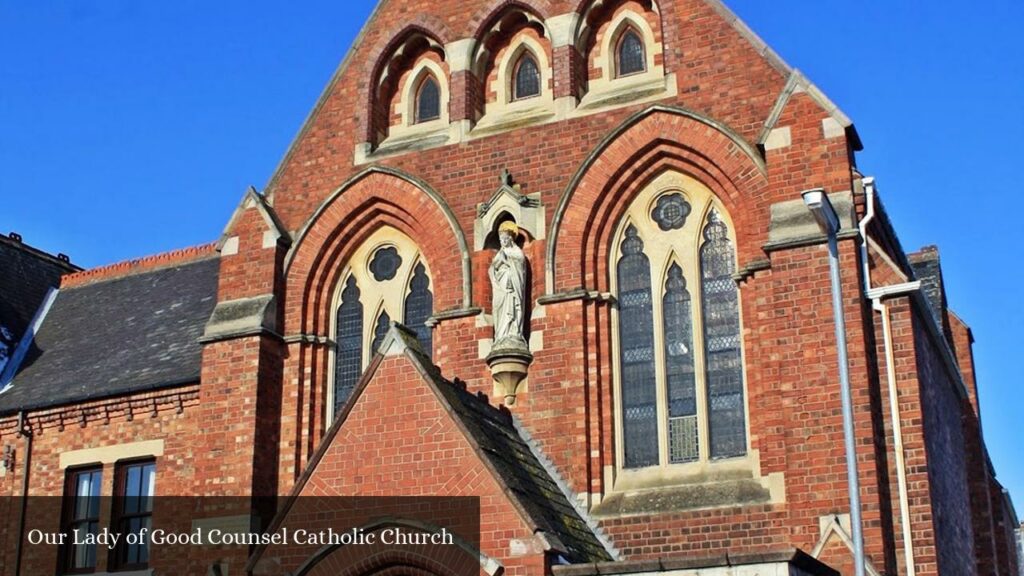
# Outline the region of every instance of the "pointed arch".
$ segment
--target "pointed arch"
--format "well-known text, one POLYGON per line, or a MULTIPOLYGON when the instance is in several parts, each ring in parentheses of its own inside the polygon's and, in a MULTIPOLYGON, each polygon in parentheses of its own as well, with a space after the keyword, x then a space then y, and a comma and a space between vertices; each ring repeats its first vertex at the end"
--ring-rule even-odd
POLYGON ((710 428, 709 437, 711 457, 716 458, 736 456, 746 452, 746 427, 739 301, 739 290, 732 276, 736 269, 735 254, 727 224, 717 210, 713 209, 708 212, 702 231, 703 240, 700 250, 700 265, 703 337, 706 357, 705 375, 710 428))
MULTIPOLYGON (((377 144, 388 129, 390 122, 390 106, 393 95, 399 88, 399 81, 403 72, 408 71, 421 56, 429 52, 436 53, 442 62, 447 56, 443 45, 451 40, 451 31, 435 17, 417 16, 409 23, 404 23, 393 31, 386 34, 387 43, 371 57, 372 68, 366 71, 367 81, 363 90, 366 109, 370 113, 359 115, 361 141, 377 144)), ((441 88, 448 84, 444 81, 441 88)), ((407 98, 406 105, 410 106, 407 98)))
POLYGON ((420 123, 440 119, 441 117, 441 106, 442 102, 440 85, 432 73, 426 73, 418 82, 415 92, 414 102, 415 112, 413 115, 413 123, 420 123))
POLYGON ((667 397, 669 462, 674 464, 693 461, 699 458, 698 412, 694 355, 693 320, 693 308, 691 294, 681 267, 677 261, 673 261, 665 276, 662 307, 663 321, 663 333, 667 397))
POLYGON ((429 320, 433 314, 433 294, 430 289, 430 277, 423 262, 419 261, 414 264, 407 287, 407 294, 404 300, 404 308, 403 313, 405 325, 416 333, 417 339, 426 353, 432 356, 432 328, 429 324, 429 320))
POLYGON ((625 468, 635 468, 653 465, 658 462, 659 450, 657 427, 657 397, 653 299, 650 261, 644 251, 644 243, 636 227, 630 223, 626 225, 619 248, 620 254, 616 266, 620 317, 619 324, 619 354, 622 377, 622 421, 625 468))
POLYGON ((736 268, 733 238, 722 201, 702 181, 681 171, 666 170, 645 181, 643 187, 630 198, 616 226, 607 269, 614 270, 609 289, 618 306, 612 315, 612 325, 619 329, 612 334, 613 381, 616 415, 616 463, 625 478, 642 478, 654 468, 666 473, 691 473, 720 459, 746 457, 749 447, 746 431, 746 401, 742 348, 739 291, 733 276, 736 268))
POLYGON ((519 100, 541 96, 542 74, 536 56, 527 48, 518 55, 512 69, 510 94, 512 100, 519 100))
POLYGON ((616 77, 621 77, 645 72, 648 68, 647 61, 648 50, 638 30, 631 25, 627 25, 615 40, 614 58, 616 77))
POLYGON ((608 279, 604 265, 611 250, 613 232, 626 207, 644 185, 666 170, 677 170, 691 175, 712 190, 736 221, 738 252, 759 250, 760 246, 747 239, 766 232, 764 223, 746 217, 752 213, 749 203, 764 195, 768 189, 766 165, 757 150, 726 125, 681 107, 654 105, 633 115, 600 142, 576 171, 563 192, 553 215, 545 255, 545 284, 548 295, 584 288, 588 290, 607 291, 608 279))
POLYGON ((444 311, 472 308, 470 251, 462 230, 444 199, 424 181, 398 170, 374 166, 356 174, 325 199, 301 229, 285 259, 284 272, 289 305, 285 313, 285 332, 325 335, 333 287, 337 285, 340 266, 346 262, 353 251, 382 226, 392 226, 411 238, 419 247, 426 260, 436 263, 457 261, 461 274, 442 275, 434 280, 434 309, 444 311))
POLYGON ((390 315, 384 307, 382 302, 381 308, 376 320, 369 349, 371 355, 376 355, 391 325, 392 321, 390 315))
POLYGON ((488 34, 502 18, 511 13, 520 13, 526 15, 530 20, 542 23, 554 14, 549 0, 491 0, 487 4, 481 7, 470 20, 470 24, 475 30, 472 36, 478 43, 482 43, 488 34))
POLYGON ((334 371, 334 382, 330 400, 335 414, 339 412, 353 391, 361 373, 363 346, 363 305, 361 301, 361 291, 354 276, 350 274, 344 282, 336 314, 335 325, 337 353, 334 371))

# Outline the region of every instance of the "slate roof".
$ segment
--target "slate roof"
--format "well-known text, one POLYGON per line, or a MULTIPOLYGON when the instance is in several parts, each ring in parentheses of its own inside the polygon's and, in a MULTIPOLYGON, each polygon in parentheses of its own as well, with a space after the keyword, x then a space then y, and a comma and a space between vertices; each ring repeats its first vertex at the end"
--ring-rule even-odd
POLYGON ((49 289, 58 286, 62 275, 79 269, 68 261, 53 256, 24 244, 16 233, 9 236, 0 236, 0 327, 4 327, 9 334, 0 334, 0 343, 10 348, 9 352, 13 352, 13 345, 21 339, 43 301, 49 289))
POLYGON ((922 289, 931 307, 931 312, 939 326, 943 326, 943 316, 946 309, 946 297, 943 282, 941 266, 938 250, 935 246, 927 246, 909 256, 915 277, 922 282, 922 289))
POLYGON ((570 563, 609 561, 613 559, 586 521, 582 518, 514 425, 511 413, 497 409, 481 399, 448 382, 437 385, 451 405, 454 413, 475 439, 483 456, 490 462, 538 528, 547 534, 556 536, 566 548, 566 558, 570 563))
POLYGON ((10 388, 0 395, 0 414, 77 402, 199 381, 201 350, 199 339, 216 303, 219 260, 214 256, 190 262, 62 289, 48 312, 34 341, 34 348, 23 360, 10 388))
MULTIPOLYGON (((403 340, 407 355, 413 362, 417 369, 441 394, 450 407, 450 412, 461 424, 475 442, 478 454, 489 463, 537 529, 556 537, 565 548, 566 560, 572 563, 609 561, 613 559, 594 531, 568 499, 567 495, 552 476, 551 465, 542 463, 527 439, 517 428, 510 411, 492 406, 485 398, 468 393, 463 387, 444 378, 438 368, 423 351, 413 333, 403 326, 393 325, 389 337, 403 340)), ((387 350, 387 343, 381 345, 381 350, 387 350)))

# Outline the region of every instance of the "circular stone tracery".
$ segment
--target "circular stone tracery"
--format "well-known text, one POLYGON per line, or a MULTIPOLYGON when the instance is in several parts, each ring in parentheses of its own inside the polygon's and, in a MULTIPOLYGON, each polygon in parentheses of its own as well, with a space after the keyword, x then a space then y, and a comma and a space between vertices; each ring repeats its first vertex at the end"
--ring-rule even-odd
POLYGON ((387 246, 376 251, 372 258, 369 268, 375 280, 379 282, 393 279, 402 263, 402 259, 398 252, 397 248, 393 246, 387 246))
POLYGON ((677 192, 661 196, 657 201, 651 215, 652 219, 656 222, 662 231, 676 230, 680 229, 685 225, 686 219, 692 210, 691 206, 685 199, 682 194, 677 192))

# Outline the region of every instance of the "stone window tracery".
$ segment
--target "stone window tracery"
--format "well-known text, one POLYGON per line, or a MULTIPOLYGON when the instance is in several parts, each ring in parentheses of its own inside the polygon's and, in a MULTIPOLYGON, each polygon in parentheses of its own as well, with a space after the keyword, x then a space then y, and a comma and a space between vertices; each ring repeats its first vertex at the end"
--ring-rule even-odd
POLYGON ((416 244, 407 236, 394 228, 382 227, 375 232, 355 250, 340 274, 340 284, 334 300, 333 326, 332 330, 335 347, 333 357, 332 381, 328 387, 329 421, 341 411, 350 397, 361 375, 380 346, 393 320, 404 324, 416 333, 419 342, 428 355, 432 353, 432 334, 429 320, 433 315, 432 283, 428 265, 423 259, 416 244))
POLYGON ((612 257, 613 283, 618 305, 615 349, 620 466, 627 469, 674 465, 744 456, 747 451, 746 411, 740 321, 739 289, 731 276, 736 270, 734 241, 722 207, 710 191, 691 177, 671 172, 660 176, 633 201, 621 226, 612 257))

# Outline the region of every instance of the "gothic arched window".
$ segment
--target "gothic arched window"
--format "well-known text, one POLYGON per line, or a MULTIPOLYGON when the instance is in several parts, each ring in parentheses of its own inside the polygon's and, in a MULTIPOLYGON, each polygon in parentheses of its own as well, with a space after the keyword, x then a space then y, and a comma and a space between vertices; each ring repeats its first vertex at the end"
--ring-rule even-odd
POLYGON ((347 400, 361 375, 363 331, 363 309, 360 299, 360 291, 354 276, 350 276, 346 282, 336 314, 337 349, 334 378, 334 411, 338 412, 347 400))
POLYGON ((413 275, 410 285, 410 290, 405 300, 405 314, 406 322, 412 330, 416 331, 417 339, 424 350, 428 355, 432 353, 432 331, 428 321, 433 312, 433 296, 429 288, 430 282, 422 263, 418 263, 414 269, 413 275))
POLYGON ((743 456, 747 451, 746 417, 738 287, 732 277, 735 270, 735 247, 721 207, 711 192, 689 177, 669 172, 640 194, 629 209, 613 255, 615 291, 618 304, 617 381, 622 466, 628 469, 679 464, 743 456), (669 183, 679 186, 679 190, 664 190, 669 183))
POLYGON ((622 255, 617 265, 619 284, 620 339, 620 357, 622 378, 623 434, 627 467, 640 467, 658 464, 657 405, 651 279, 649 260, 644 253, 644 245, 634 226, 630 225, 621 244, 622 255))
POLYGON ((519 100, 541 95, 541 77, 539 68, 536 60, 532 54, 528 51, 524 51, 514 68, 513 77, 513 91, 512 100, 519 100))
POLYGON ((371 354, 376 354, 379 350, 380 346, 386 335, 391 323, 391 319, 386 310, 382 311, 375 324, 373 340, 371 344, 371 354))
POLYGON ((418 341, 428 356, 432 354, 432 329, 429 320, 433 315, 433 298, 429 268, 416 245, 408 236, 393 228, 385 226, 375 232, 355 250, 345 268, 342 284, 335 300, 334 329, 335 348, 333 382, 328 388, 329 396, 327 404, 332 410, 328 422, 344 407, 363 372, 379 349, 393 320, 402 323, 416 333, 418 341))
POLYGON ((638 33, 632 28, 628 28, 620 37, 616 51, 616 72, 619 77, 646 71, 646 60, 644 44, 642 39, 638 33))
POLYGON ((440 116, 440 89, 436 79, 432 75, 428 74, 421 82, 416 94, 415 107, 416 112, 415 117, 415 122, 420 123, 438 119, 440 116))
POLYGON ((708 397, 710 433, 710 451, 712 457, 727 457, 745 454, 745 415, 743 393, 743 380, 738 299, 738 288, 732 276, 735 270, 733 246, 728 236, 728 229, 717 212, 712 211, 703 232, 704 241, 700 253, 706 383, 708 397))

